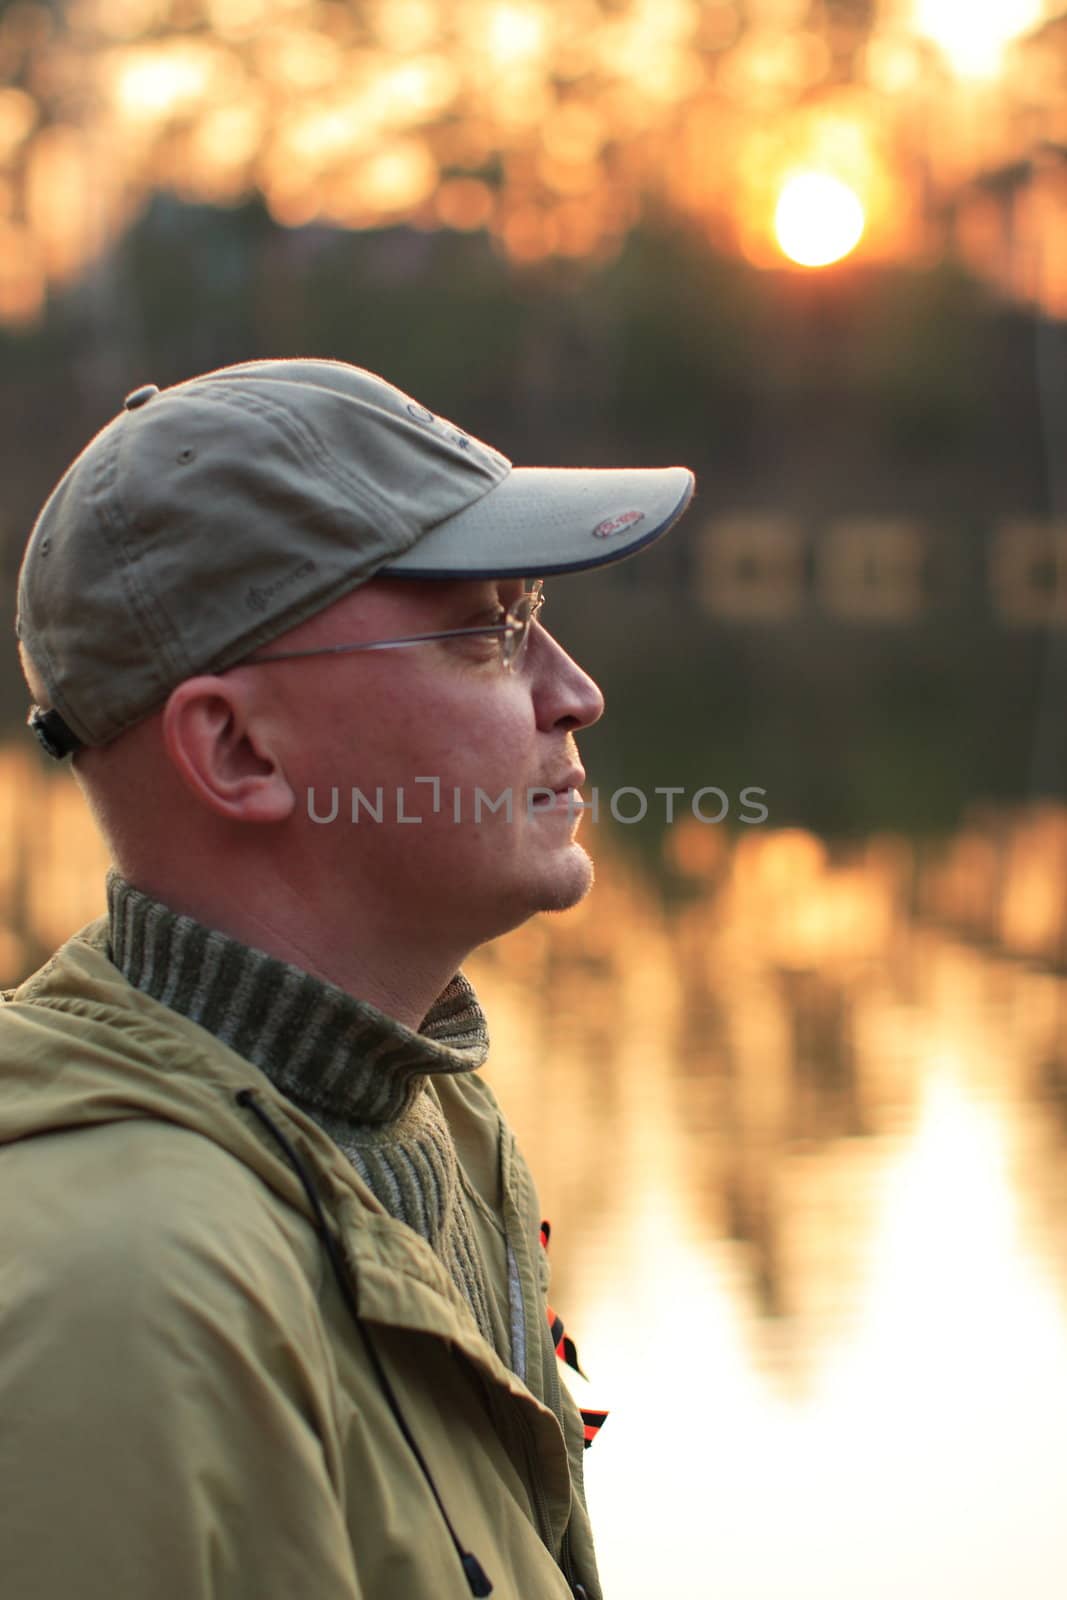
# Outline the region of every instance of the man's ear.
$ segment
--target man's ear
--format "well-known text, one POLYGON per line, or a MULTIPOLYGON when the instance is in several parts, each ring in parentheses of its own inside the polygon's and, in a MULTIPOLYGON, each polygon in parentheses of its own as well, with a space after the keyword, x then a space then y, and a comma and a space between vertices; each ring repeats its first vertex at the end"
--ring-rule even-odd
POLYGON ((294 810, 295 796, 275 748, 271 728, 265 719, 255 714, 243 686, 237 680, 211 675, 203 675, 183 681, 171 694, 163 711, 162 730, 166 754, 190 791, 219 816, 232 821, 269 823, 284 821, 294 810))

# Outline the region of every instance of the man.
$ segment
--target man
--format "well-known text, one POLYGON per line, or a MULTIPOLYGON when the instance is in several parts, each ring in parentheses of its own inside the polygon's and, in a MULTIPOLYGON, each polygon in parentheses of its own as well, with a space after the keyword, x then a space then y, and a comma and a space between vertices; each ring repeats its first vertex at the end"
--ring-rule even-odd
POLYGON ((531 1600, 600 1595, 582 1485, 583 1419, 558 1379, 536 1190, 492 1094, 476 1073, 488 1053, 484 1016, 459 967, 472 949, 541 910, 572 906, 591 886, 591 863, 576 838, 583 776, 573 735, 602 714, 600 690, 540 625, 538 578, 628 556, 676 521, 692 493, 688 471, 524 471, 373 375, 341 363, 297 359, 235 366, 164 390, 141 388, 68 470, 41 513, 20 571, 17 630, 39 739, 58 760, 68 755, 113 856, 106 916, 71 939, 0 1007, 0 1536, 6 1592, 19 1599, 444 1600, 469 1594, 531 1600))

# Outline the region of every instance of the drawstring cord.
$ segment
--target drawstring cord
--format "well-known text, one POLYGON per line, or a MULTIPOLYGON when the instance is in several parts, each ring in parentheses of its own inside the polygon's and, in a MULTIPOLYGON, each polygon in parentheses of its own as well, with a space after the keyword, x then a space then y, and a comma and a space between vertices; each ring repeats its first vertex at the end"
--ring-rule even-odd
POLYGON ((320 1198, 295 1149, 287 1137, 257 1102, 253 1090, 243 1089, 236 1094, 236 1103, 252 1112, 278 1145, 297 1174, 316 1219, 316 1223, 345 1303, 359 1331, 370 1361, 396 1423, 413 1455, 433 1496, 462 1566, 472 1595, 480 1600, 492 1594, 493 1587, 476 1556, 464 1550, 450 1519, 430 1470, 402 1412, 366 1326, 360 1315, 336 1241, 329 1227, 320 1198))

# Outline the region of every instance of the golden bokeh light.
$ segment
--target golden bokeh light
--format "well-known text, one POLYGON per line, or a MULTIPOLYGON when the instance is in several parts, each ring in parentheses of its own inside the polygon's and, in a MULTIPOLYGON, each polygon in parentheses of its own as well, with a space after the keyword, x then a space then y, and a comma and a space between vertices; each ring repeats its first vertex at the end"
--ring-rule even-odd
POLYGON ((853 251, 863 234, 865 223, 863 207, 854 190, 837 178, 828 174, 808 171, 792 175, 783 186, 775 212, 775 230, 781 251, 797 265, 813 268, 826 266, 842 259, 853 251))
POLYGON ((262 144, 266 121, 265 109, 256 97, 213 110, 195 125, 191 132, 187 150, 190 166, 196 173, 205 197, 218 204, 230 203, 240 198, 249 188, 248 176, 250 164, 262 144))
POLYGON ((207 17, 212 27, 222 36, 241 37, 260 27, 263 22, 266 0, 206 0, 207 17))
POLYGON ((494 63, 506 67, 542 56, 547 44, 547 19, 544 9, 538 5, 507 3, 491 7, 484 22, 484 38, 488 52, 494 63))
POLYGON ((121 53, 114 62, 114 94, 118 109, 128 120, 140 123, 162 121, 175 113, 189 108, 205 97, 212 77, 212 56, 210 50, 191 41, 177 41, 167 49, 156 45, 121 53))
POLYGON ((1008 42, 1037 23, 1043 14, 1041 0, 916 0, 914 21, 918 32, 933 41, 940 49, 954 70, 964 77, 990 77, 1000 69, 1004 49, 1008 42))
POLYGON ((335 84, 345 63, 340 47, 328 36, 316 33, 313 29, 279 25, 267 30, 257 38, 255 59, 259 75, 281 92, 295 94, 325 90, 335 84))
POLYGON ((383 216, 412 209, 431 196, 436 186, 438 175, 437 165, 425 141, 411 136, 377 149, 365 165, 361 175, 360 202, 374 215, 383 216))
MULTIPOLYGON (((166 0, 76 0, 68 7, 71 22, 78 27, 112 40, 133 39, 165 27, 169 7, 166 0)), ((216 0, 221 9, 227 0, 216 0)), ((229 4, 237 4, 240 0, 228 0, 229 4)))
POLYGON ((37 108, 29 95, 16 88, 0 89, 0 162, 4 162, 13 157, 18 148, 31 132, 37 120, 37 108))
POLYGON ((471 178, 458 178, 446 181, 439 188, 435 197, 435 211, 439 219, 445 226, 460 231, 474 231, 487 225, 493 213, 493 193, 483 181, 471 178))
MULTIPOLYGON (((30 233, 35 249, 6 270, 5 307, 46 306, 48 289, 88 266, 161 188, 192 202, 231 204, 256 197, 287 227, 318 220, 354 229, 394 223, 482 230, 517 265, 533 265, 551 257, 605 261, 643 216, 671 214, 719 247, 738 249, 759 267, 780 264, 780 246, 795 260, 817 266, 847 254, 862 223, 865 260, 927 262, 942 253, 953 195, 971 196, 953 225, 952 248, 971 236, 982 171, 1023 166, 1036 149, 1063 145, 1061 35, 1035 37, 1043 0, 886 0, 877 8, 788 0, 528 0, 365 0, 359 7, 321 0, 75 0, 60 12, 24 0, 0 10, 0 223, 30 233), (849 189, 807 196, 776 239, 774 217, 786 180, 805 171, 849 189), (47 171, 68 194, 76 164, 95 205, 52 203, 40 191, 47 171)), ((1042 245, 1043 275, 1000 285, 1053 306, 1067 304, 1066 275, 1042 245)), ((1017 234, 1048 228, 1029 192, 1017 234)))
POLYGON ((375 36, 384 48, 398 54, 416 52, 433 44, 439 34, 442 20, 439 5, 433 0, 377 0, 371 10, 375 36))
POLYGON ((27 227, 0 225, 0 319, 16 325, 29 322, 39 315, 44 303, 46 280, 37 240, 27 227))

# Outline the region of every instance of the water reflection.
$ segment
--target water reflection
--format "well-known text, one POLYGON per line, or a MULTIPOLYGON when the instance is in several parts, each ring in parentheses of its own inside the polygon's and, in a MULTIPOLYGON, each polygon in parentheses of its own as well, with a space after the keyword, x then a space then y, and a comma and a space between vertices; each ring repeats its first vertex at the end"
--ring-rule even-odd
POLYGON ((0 980, 13 982, 78 927, 104 911, 103 875, 108 860, 71 774, 65 770, 59 775, 45 769, 42 759, 20 739, 19 744, 0 750, 0 904, 4 908, 0 924, 0 980))
POLYGON ((516 933, 475 968, 499 1037, 492 1072, 531 1150, 554 1229, 556 1304, 566 1309, 610 1419, 588 1467, 611 1594, 625 1600, 668 1591, 739 1597, 968 1594, 993 1600, 1019 1586, 1038 1598, 1059 1593, 1067 1548, 1056 1501, 1067 1415, 1067 1254, 1063 1242, 1064 989, 1056 918, 1021 917, 1018 905, 1053 905, 1066 887, 1055 849, 1067 815, 1050 809, 978 818, 938 849, 884 837, 836 853, 806 833, 753 830, 733 847, 679 834, 670 851, 708 889, 668 915, 648 890, 605 860, 598 894, 576 916, 516 933), (974 859, 1001 863, 982 880, 986 921, 974 922, 974 859))
MULTIPOLYGON (((588 832, 601 880, 584 906, 519 930, 469 963, 492 1020, 492 1078, 534 1163, 552 1230, 553 1292, 610 1418, 586 1465, 609 1597, 629 1600, 671 1592, 745 1600, 900 1596, 1051 1599, 1061 1591, 1067 1555, 1059 1488, 1067 1462, 1067 983, 1064 972, 1067 809, 1050 806, 973 814, 951 840, 935 845, 885 836, 836 847, 798 830, 749 829, 740 838, 694 823, 665 834, 665 869, 687 892, 671 902, 602 827, 588 832)), ((45 773, 31 752, 0 758, 5 921, 0 956, 9 976, 101 907, 102 860, 72 781, 45 773)))

